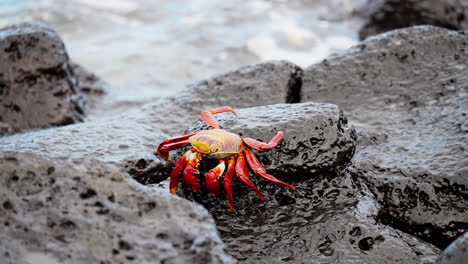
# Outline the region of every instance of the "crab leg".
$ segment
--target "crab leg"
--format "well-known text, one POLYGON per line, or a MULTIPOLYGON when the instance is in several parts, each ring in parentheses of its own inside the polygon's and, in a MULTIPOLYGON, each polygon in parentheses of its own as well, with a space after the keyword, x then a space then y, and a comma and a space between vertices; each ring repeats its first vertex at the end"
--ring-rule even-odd
POLYGON ((256 175, 276 183, 278 183, 288 187, 293 190, 297 189, 293 186, 284 182, 269 174, 267 174, 265 169, 251 150, 247 148, 244 149, 247 161, 250 166, 256 175))
POLYGON ((243 141, 249 146, 255 149, 260 150, 270 149, 278 145, 278 144, 281 140, 283 138, 284 134, 283 132, 279 131, 270 141, 269 143, 265 143, 251 138, 243 138, 243 141))
POLYGON ((200 172, 195 168, 197 168, 202 157, 201 153, 197 152, 193 149, 190 149, 192 150, 187 151, 186 156, 187 164, 182 174, 184 182, 192 189, 192 191, 196 192, 200 189, 200 185, 199 180, 198 178, 194 176, 194 174, 198 174, 200 172))
POLYGON ((177 137, 170 138, 166 139, 160 143, 157 149, 157 152, 165 145, 176 142, 188 139, 190 137, 196 134, 197 133, 192 133, 194 134, 190 134, 177 137))
POLYGON ((236 166, 235 160, 233 157, 229 157, 227 161, 228 167, 226 174, 223 181, 224 185, 224 188, 228 197, 231 212, 234 213, 234 206, 233 195, 231 186, 233 182, 234 171, 236 166))
POLYGON ((169 151, 180 148, 185 145, 190 143, 188 139, 187 140, 183 140, 178 142, 167 144, 159 148, 157 154, 162 158, 167 161, 168 161, 172 162, 172 158, 169 154, 169 151))
POLYGON ((173 145, 181 142, 185 142, 182 145, 188 143, 186 140, 192 136, 196 134, 197 133, 193 133, 193 134, 184 135, 184 136, 170 138, 166 139, 159 144, 157 149, 156 154, 163 158, 164 160, 169 161, 169 157, 168 152, 171 150, 181 147, 181 145, 179 145, 173 145))
POLYGON ((214 114, 216 114, 226 112, 230 112, 234 113, 237 117, 237 113, 230 107, 228 106, 224 106, 226 107, 220 107, 212 109, 202 111, 199 116, 199 117, 202 121, 216 129, 218 129, 220 128, 218 123, 214 116, 214 114))
POLYGON ((236 172, 236 175, 238 179, 253 189, 257 194, 261 200, 264 200, 264 196, 249 178, 249 174, 247 164, 244 156, 241 151, 238 156, 235 168, 236 172))
POLYGON ((218 179, 223 173, 225 169, 225 162, 224 160, 220 160, 218 165, 207 173, 205 174, 206 186, 209 192, 216 196, 217 195, 219 194, 219 183, 218 179))
POLYGON ((175 194, 177 190, 180 171, 184 168, 187 163, 187 154, 191 151, 189 150, 180 157, 176 163, 174 168, 172 172, 171 171, 170 182, 169 188, 170 186, 170 192, 173 194, 175 194))

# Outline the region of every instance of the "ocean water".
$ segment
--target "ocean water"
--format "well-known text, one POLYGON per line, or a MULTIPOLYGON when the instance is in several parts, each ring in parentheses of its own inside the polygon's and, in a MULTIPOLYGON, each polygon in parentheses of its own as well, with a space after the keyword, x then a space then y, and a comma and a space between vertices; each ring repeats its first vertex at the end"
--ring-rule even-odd
POLYGON ((357 43, 357 31, 364 21, 358 15, 367 0, 253 0, 247 1, 183 0, 0 0, 0 27, 19 22, 36 20, 47 23, 60 34, 72 59, 98 75, 111 85, 106 100, 108 107, 95 113, 99 115, 125 110, 178 92, 188 84, 246 65, 269 60, 288 60, 304 68, 320 61, 332 53, 344 50, 357 43))

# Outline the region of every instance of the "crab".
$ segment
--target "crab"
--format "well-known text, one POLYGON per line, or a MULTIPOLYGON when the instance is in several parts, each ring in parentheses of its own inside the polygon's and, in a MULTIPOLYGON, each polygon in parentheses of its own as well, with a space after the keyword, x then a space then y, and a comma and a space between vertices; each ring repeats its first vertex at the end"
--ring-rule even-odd
POLYGON ((172 161, 168 151, 178 149, 190 143, 192 148, 185 152, 177 161, 171 173, 169 188, 172 194, 176 194, 180 174, 182 174, 182 178, 185 183, 192 191, 196 192, 200 190, 201 186, 199 182, 200 178, 194 176, 200 172, 196 169, 205 154, 219 160, 218 165, 205 174, 205 181, 207 190, 214 195, 218 195, 220 190, 220 184, 219 180, 227 168, 223 181, 224 188, 227 195, 231 212, 234 212, 234 203, 232 190, 232 186, 235 171, 237 179, 253 189, 260 199, 264 201, 265 197, 255 185, 249 177, 249 173, 248 164, 255 174, 270 181, 286 186, 295 191, 295 187, 280 180, 272 175, 268 174, 252 151, 248 147, 261 151, 273 148, 279 144, 285 134, 280 131, 267 143, 262 142, 251 138, 243 138, 236 134, 221 129, 214 115, 219 113, 230 112, 237 116, 237 114, 230 106, 226 106, 202 111, 199 117, 203 122, 212 127, 212 129, 206 130, 191 134, 166 139, 160 143, 157 149, 157 154, 166 161, 172 161))

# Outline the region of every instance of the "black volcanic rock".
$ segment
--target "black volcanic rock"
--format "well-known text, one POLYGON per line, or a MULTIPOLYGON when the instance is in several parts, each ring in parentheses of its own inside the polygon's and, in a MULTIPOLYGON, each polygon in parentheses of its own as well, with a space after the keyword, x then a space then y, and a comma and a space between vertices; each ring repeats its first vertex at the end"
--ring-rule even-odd
MULTIPOLYGON (((350 161, 354 153, 356 136, 354 128, 347 123, 347 119, 337 105, 309 103, 298 104, 280 104, 240 109, 235 109, 238 114, 237 118, 231 113, 216 114, 216 118, 222 128, 239 135, 267 142, 276 135, 277 131, 283 131, 285 135, 280 144, 275 148, 265 151, 254 151, 267 169, 293 178, 297 176, 318 171, 326 171, 338 167, 345 167, 350 161)), ((189 134, 212 128, 201 121, 197 121, 183 134, 189 134)))
POLYGON ((359 36, 361 40, 371 36, 396 29, 419 25, 432 25, 454 30, 468 29, 468 2, 464 0, 369 0, 367 6, 366 15, 368 16, 366 24, 360 29, 359 36))
POLYGON ((233 259, 225 252, 224 246, 217 233, 213 219, 202 207, 179 198, 163 188, 154 186, 144 186, 133 179, 154 183, 162 180, 170 174, 166 164, 153 154, 157 144, 167 137, 160 129, 176 133, 172 128, 183 130, 187 120, 195 120, 201 110, 227 104, 238 105, 265 105, 269 102, 285 102, 296 89, 301 70, 292 64, 284 62, 270 62, 240 69, 198 84, 176 97, 159 101, 115 117, 103 118, 95 121, 7 136, 0 138, 0 201, 0 261, 18 263, 37 255, 59 263, 113 263, 135 261, 142 263, 164 262, 169 263, 234 263, 233 259), (238 89, 249 91, 245 95, 237 93, 238 89), (218 92, 218 97, 209 96, 218 92), (178 120, 173 113, 181 116, 178 120))
POLYGON ((437 263, 440 264, 464 264, 468 258, 468 232, 466 232, 449 245, 442 253, 437 263))
MULTIPOLYGON (((356 137, 354 128, 348 124, 344 115, 336 105, 309 102, 297 104, 281 104, 241 109, 236 109, 239 117, 235 118, 230 112, 216 115, 221 127, 233 133, 267 142, 279 131, 283 131, 285 135, 281 143, 273 149, 255 152, 269 173, 295 186, 298 190, 292 191, 285 187, 260 178, 251 173, 251 178, 266 196, 265 201, 261 201, 249 188, 236 179, 233 185, 235 213, 231 215, 224 192, 216 197, 209 194, 202 188, 200 192, 194 193, 182 184, 178 194, 204 205, 215 217, 218 229, 230 252, 238 261, 245 263, 306 263, 310 262, 389 263, 403 262, 410 263, 427 263, 435 261, 439 253, 438 249, 411 236, 376 221, 379 210, 379 204, 363 180, 358 178, 353 167, 348 168, 355 149, 356 137)), ((206 157, 199 167, 201 176, 216 164, 216 160, 211 161, 206 157)), ((190 133, 209 128, 204 123, 199 120, 184 133, 190 133)))
POLYGON ((340 55, 331 56, 319 64, 311 66, 304 71, 302 94, 302 100, 337 104, 342 108, 349 121, 357 129, 358 143, 353 162, 358 171, 382 206, 378 218, 380 222, 408 232, 434 244, 443 249, 456 237, 468 227, 468 157, 465 150, 468 140, 466 117, 468 107, 468 36, 463 32, 457 32, 430 26, 418 26, 372 37, 340 55))
POLYGON ((176 136, 180 134, 187 128, 187 124, 192 123, 197 120, 201 111, 212 108, 227 105, 237 109, 242 108, 281 103, 291 103, 298 102, 301 83, 302 69, 291 63, 283 61, 270 61, 240 68, 230 72, 213 77, 190 86, 179 94, 175 96, 162 99, 157 102, 146 105, 143 110, 151 115, 151 121, 165 133, 176 136))
POLYGON ((83 121, 87 112, 89 99, 87 93, 90 83, 101 87, 93 89, 104 91, 104 84, 97 77, 93 80, 89 79, 92 75, 86 72, 79 66, 72 66, 65 48, 64 44, 56 32, 44 24, 38 23, 22 23, 0 29, 0 134, 6 134, 36 128, 44 128, 54 126, 61 126, 83 121), (90 81, 81 85, 78 79, 90 81))

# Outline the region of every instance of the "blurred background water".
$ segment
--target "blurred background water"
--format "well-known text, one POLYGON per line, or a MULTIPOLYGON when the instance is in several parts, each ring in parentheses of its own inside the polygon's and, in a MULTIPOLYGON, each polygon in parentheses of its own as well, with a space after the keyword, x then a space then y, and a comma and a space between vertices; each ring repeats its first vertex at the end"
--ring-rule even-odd
POLYGON ((0 27, 19 22, 36 20, 47 23, 58 32, 63 39, 72 60, 100 76, 112 85, 106 101, 127 108, 177 93, 188 84, 246 65, 274 59, 288 60, 302 67, 317 63, 332 53, 344 50, 357 43, 357 32, 363 21, 358 14, 367 0, 244 0, 219 1, 215 0, 33 0, 0 0, 0 27))

